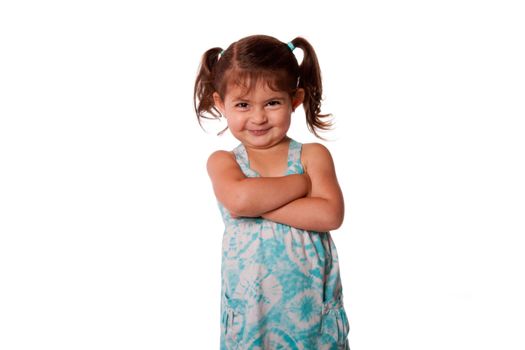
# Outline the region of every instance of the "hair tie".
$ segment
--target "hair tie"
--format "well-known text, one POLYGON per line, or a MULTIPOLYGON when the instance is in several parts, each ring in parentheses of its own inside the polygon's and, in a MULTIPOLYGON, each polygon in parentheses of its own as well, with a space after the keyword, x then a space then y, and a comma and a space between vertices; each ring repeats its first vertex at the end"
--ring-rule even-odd
POLYGON ((288 42, 287 45, 290 49, 292 52, 295 48, 295 47, 293 43, 292 42, 288 42))

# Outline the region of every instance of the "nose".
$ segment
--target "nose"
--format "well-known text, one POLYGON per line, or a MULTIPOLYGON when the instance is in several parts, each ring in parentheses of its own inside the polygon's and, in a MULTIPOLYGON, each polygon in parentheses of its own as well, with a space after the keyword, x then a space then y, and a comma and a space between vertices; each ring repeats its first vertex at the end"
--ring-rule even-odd
POLYGON ((258 109, 254 111, 252 118, 251 118, 254 123, 259 124, 263 124, 267 122, 267 117, 266 113, 264 109, 258 109))

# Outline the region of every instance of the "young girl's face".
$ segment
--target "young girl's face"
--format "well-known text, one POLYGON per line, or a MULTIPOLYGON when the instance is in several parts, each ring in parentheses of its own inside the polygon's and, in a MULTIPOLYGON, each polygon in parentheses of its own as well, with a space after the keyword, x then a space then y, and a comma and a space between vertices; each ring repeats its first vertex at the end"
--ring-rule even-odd
POLYGON ((214 93, 214 100, 217 107, 226 118, 228 127, 235 138, 242 142, 245 146, 262 149, 271 147, 279 143, 285 138, 291 122, 291 115, 295 108, 302 103, 304 96, 304 91, 300 88, 292 101, 288 92, 280 91, 275 91, 270 88, 266 82, 261 81, 256 84, 254 88, 248 91, 243 87, 236 85, 229 85, 223 101, 218 93, 214 93))

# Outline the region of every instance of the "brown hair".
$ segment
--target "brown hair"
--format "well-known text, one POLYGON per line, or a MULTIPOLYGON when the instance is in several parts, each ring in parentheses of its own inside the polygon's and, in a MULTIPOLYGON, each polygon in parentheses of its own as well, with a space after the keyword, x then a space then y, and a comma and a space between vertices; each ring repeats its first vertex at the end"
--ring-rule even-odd
POLYGON ((322 120, 331 114, 321 114, 322 85, 320 68, 314 49, 305 38, 299 37, 292 40, 291 44, 303 51, 303 59, 300 65, 289 46, 275 38, 263 35, 253 35, 232 43, 224 52, 219 46, 208 50, 203 54, 194 89, 194 106, 200 126, 202 119, 220 119, 221 115, 214 105, 213 93, 217 92, 224 100, 228 84, 234 83, 247 88, 251 90, 259 80, 266 81, 271 89, 288 92, 292 99, 298 88, 302 88, 306 91, 303 103, 308 129, 318 137, 317 130, 328 130, 333 124, 329 121, 322 120), (211 113, 211 117, 206 115, 211 113))

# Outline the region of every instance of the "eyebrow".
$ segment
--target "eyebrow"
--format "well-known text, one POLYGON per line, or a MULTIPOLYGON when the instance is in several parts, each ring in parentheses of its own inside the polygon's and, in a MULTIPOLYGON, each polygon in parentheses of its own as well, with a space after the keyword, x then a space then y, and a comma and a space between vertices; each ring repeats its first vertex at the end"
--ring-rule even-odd
MULTIPOLYGON (((276 100, 283 100, 286 98, 284 97, 279 97, 275 96, 268 99, 264 100, 264 104, 265 103, 276 100)), ((232 101, 236 102, 243 101, 243 102, 245 101, 250 102, 250 100, 243 97, 244 96, 238 96, 240 97, 233 98, 232 101)))

